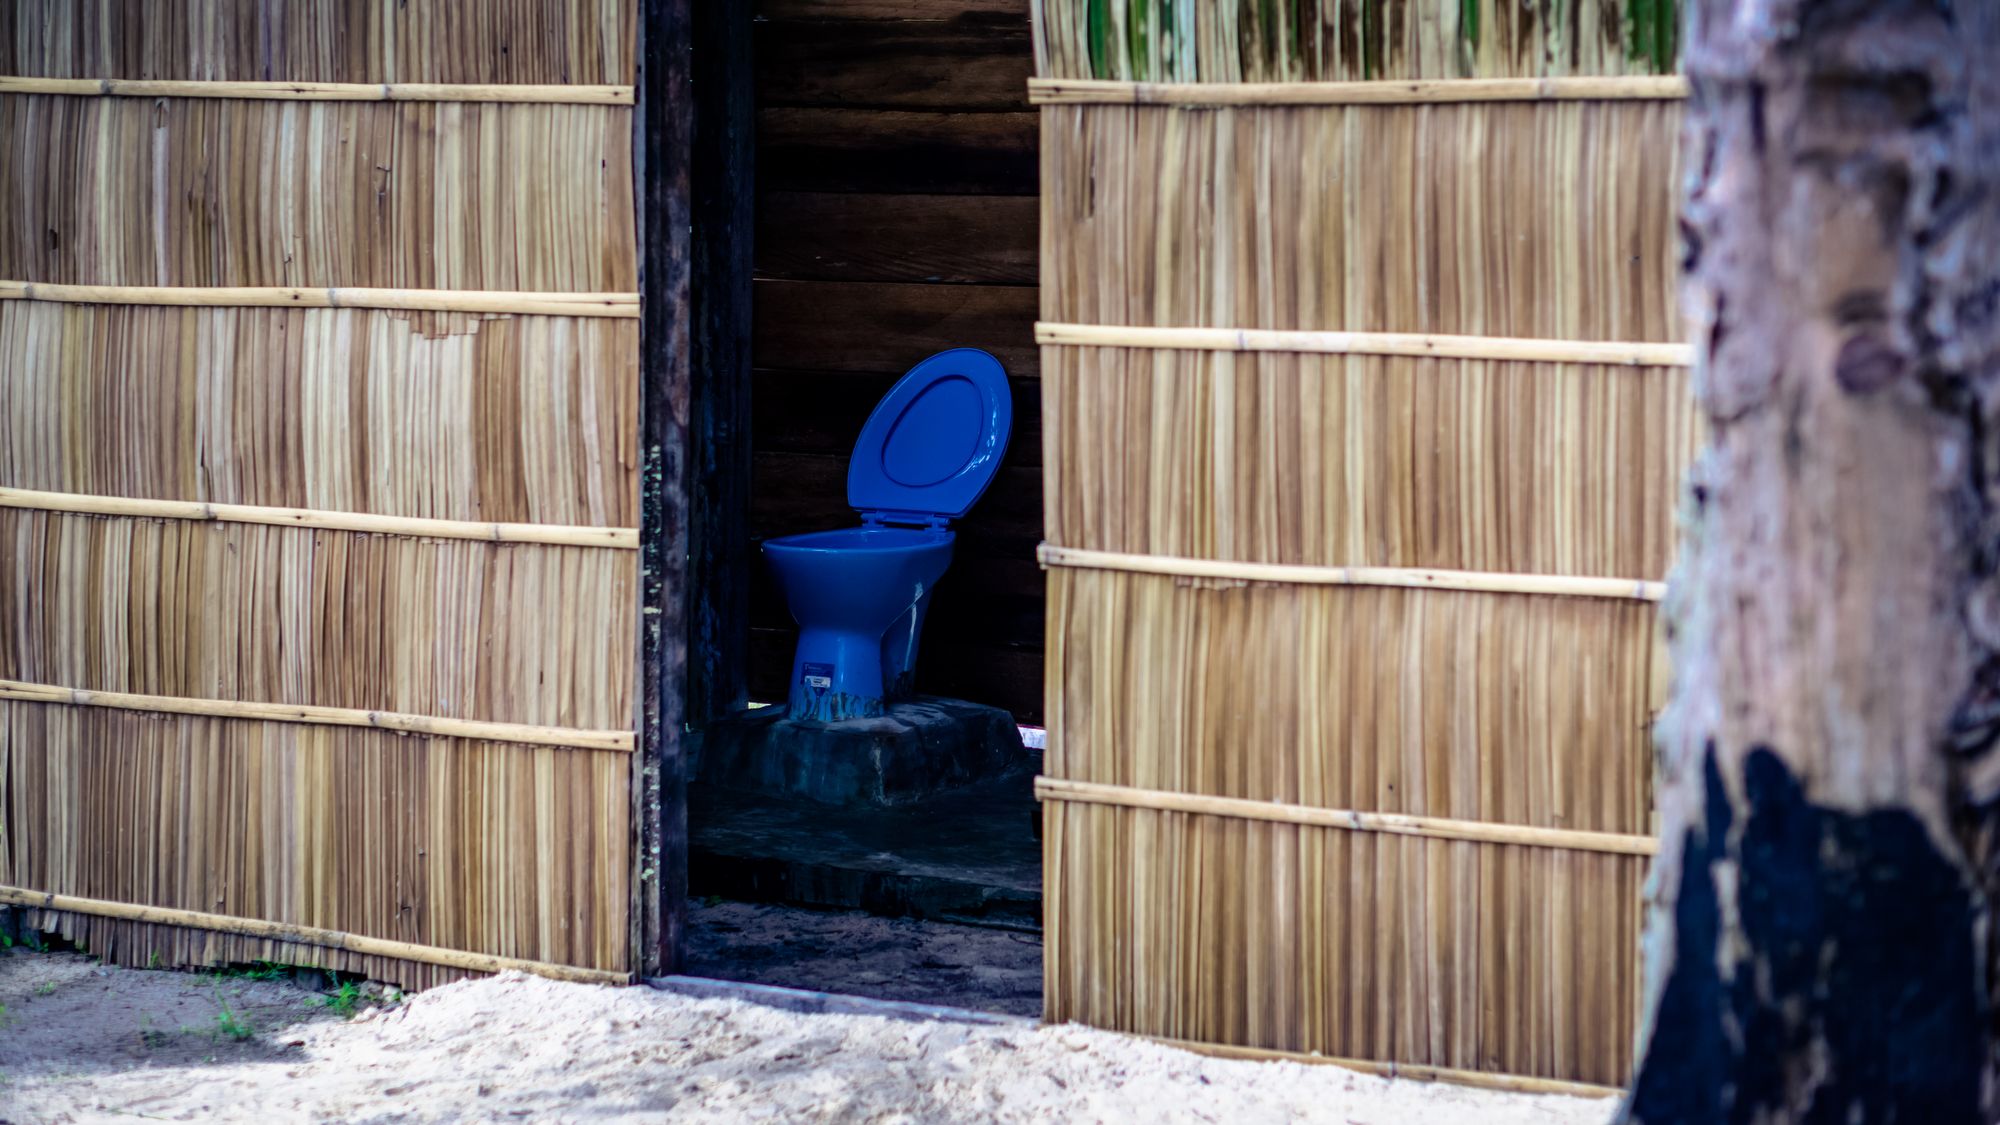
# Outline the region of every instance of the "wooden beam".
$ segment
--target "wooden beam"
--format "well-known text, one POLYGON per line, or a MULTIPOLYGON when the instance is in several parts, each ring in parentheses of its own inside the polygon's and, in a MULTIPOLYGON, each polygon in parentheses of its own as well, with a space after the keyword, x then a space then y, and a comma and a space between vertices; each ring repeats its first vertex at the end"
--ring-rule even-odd
POLYGON ((1034 105, 1068 105, 1091 104, 1185 106, 1412 105, 1475 102, 1538 102, 1595 100, 1676 100, 1688 97, 1688 84, 1683 76, 1653 76, 1514 78, 1442 80, 1272 83, 1163 83, 1037 78, 1028 81, 1030 100, 1034 105))
POLYGON ((1034 787, 1039 800, 1094 804, 1366 832, 1646 857, 1657 853, 1658 842, 1654 837, 1548 828, 1458 819, 1323 808, 1269 801, 1232 798, 1038 777, 1034 787))
POLYGON ((0 886, 0 905, 74 913, 148 924, 167 925, 305 945, 489 973, 518 971, 554 979, 580 983, 624 985, 632 983, 632 974, 492 955, 397 941, 314 927, 164 907, 132 904, 52 893, 13 886, 0 886))
POLYGON ((751 350, 753 243, 756 219, 754 171, 755 127, 751 4, 699 4, 692 27, 693 149, 691 159, 692 255, 692 330, 690 367, 688 625, 691 658, 687 678, 687 721, 697 727, 748 704, 750 568, 748 521, 751 481, 751 350))
POLYGON ((1036 342, 1044 346, 1083 346, 1185 350, 1389 355, 1440 358, 1582 363, 1641 367, 1686 367, 1692 365, 1692 347, 1685 344, 1519 338, 1377 332, 1279 330, 1208 327, 1129 326, 1038 322, 1035 327, 1036 342))
POLYGON ((678 973, 683 960, 687 863, 684 733, 688 646, 687 593, 689 532, 688 459, 691 385, 691 161, 694 145, 691 76, 692 22, 700 0, 639 0, 637 39, 637 108, 633 119, 641 308, 640 389, 641 516, 638 747, 632 777, 632 962, 641 976, 652 977, 678 973))
POLYGON ((0 699, 16 701, 219 718, 380 729, 402 733, 604 751, 633 752, 633 732, 567 728, 442 717, 395 712, 279 703, 164 696, 94 690, 0 679, 0 699))
POLYGON ((0 299, 92 304, 224 307, 362 308, 525 315, 631 318, 639 317, 638 294, 607 292, 530 292, 375 288, 213 287, 79 285, 0 280, 0 299))
POLYGON ((155 80, 100 78, 53 78, 0 76, 0 94, 309 101, 388 101, 632 105, 634 100, 634 87, 624 85, 375 83, 155 80))
POLYGON ((1062 547, 1044 543, 1037 553, 1042 566, 1117 571, 1206 580, 1303 585, 1357 585, 1452 591, 1607 598, 1660 602, 1665 596, 1665 583, 1622 578, 1502 573, 1390 567, 1293 565, 1111 552, 1062 547))
POLYGON ((0 487, 0 507, 114 517, 226 522, 319 529, 423 538, 463 539, 500 543, 534 544, 632 550, 639 546, 639 530, 631 528, 481 522, 308 509, 62 493, 0 487))

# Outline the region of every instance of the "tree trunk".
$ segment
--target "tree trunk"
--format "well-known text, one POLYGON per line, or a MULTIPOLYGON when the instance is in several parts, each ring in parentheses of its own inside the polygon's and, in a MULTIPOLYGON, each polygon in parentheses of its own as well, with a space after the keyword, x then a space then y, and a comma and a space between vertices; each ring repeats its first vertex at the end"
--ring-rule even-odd
POLYGON ((1631 1122, 1952 1122, 1994 1119, 1995 826, 2000 824, 2000 240, 2000 0, 1688 0, 1684 298, 1700 355, 1694 379, 1712 443, 1690 478, 1686 543, 1667 607, 1676 686, 1660 725, 1662 849, 1652 874, 1646 1015, 1639 1068, 1623 1114, 1631 1122))

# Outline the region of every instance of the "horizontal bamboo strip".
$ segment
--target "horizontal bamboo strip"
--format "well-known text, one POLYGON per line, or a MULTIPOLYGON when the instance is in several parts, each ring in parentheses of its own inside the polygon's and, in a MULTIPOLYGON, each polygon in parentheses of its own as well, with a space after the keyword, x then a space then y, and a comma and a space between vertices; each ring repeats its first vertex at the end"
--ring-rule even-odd
POLYGON ((1684 472, 1701 440, 1689 379, 1675 368, 1396 356, 1051 347, 1043 355, 1045 539, 1073 549, 1295 565, 1409 567, 1457 571, 1662 578, 1671 561, 1684 472))
POLYGON ((1042 109, 1041 320, 1060 324, 1404 333, 1421 335, 1680 344, 1688 338, 1676 302, 1678 250, 1674 223, 1681 103, 1669 101, 1568 101, 1386 106, 1244 106, 1194 112, 1169 106, 1053 105, 1042 109))
POLYGON ((424 538, 637 550, 639 529, 496 523, 388 516, 360 513, 45 492, 0 487, 0 507, 105 516, 207 521, 347 531, 424 538))
POLYGON ((73 285, 0 280, 0 299, 89 304, 212 307, 275 307, 313 309, 349 308, 592 317, 637 318, 640 314, 637 293, 504 292, 477 290, 428 290, 372 288, 210 287, 73 285))
MULTIPOLYGON (((146 712, 0 699, 0 788, 14 850, 0 883, 73 897, 223 914, 486 955, 620 972, 630 970, 630 753, 407 734, 379 729, 146 712)), ((446 969, 335 949, 310 959, 259 938, 104 918, 29 910, 29 922, 87 942, 91 952, 119 965, 214 965, 263 959, 320 965, 421 988, 453 978, 446 969)))
POLYGON ((1687 367, 1693 363, 1693 351, 1690 345, 1675 344, 1431 335, 1400 333, 1067 324, 1043 322, 1036 325, 1037 343, 1045 345, 1257 352, 1282 352, 1584 363, 1611 366, 1687 367))
POLYGON ((1624 100, 1676 100, 1688 97, 1688 80, 1678 75, 1645 75, 1380 81, 1252 83, 1209 82, 1172 83, 1046 78, 1029 79, 1030 102, 1037 105, 1161 105, 1215 107, 1232 106, 1397 105, 1487 102, 1613 101, 1624 100))
POLYGON ((438 965, 485 973, 517 971, 565 981, 595 984, 623 985, 631 983, 631 974, 503 957, 370 937, 328 929, 178 909, 115 902, 47 893, 18 887, 0 886, 0 904, 38 909, 71 912, 143 923, 189 927, 438 965))
POLYGON ((634 748, 634 734, 629 731, 585 730, 340 708, 212 699, 185 698, 101 691, 0 679, 0 699, 183 715, 370 728, 423 735, 630 753, 634 748))
POLYGON ((628 85, 516 84, 365 83, 52 78, 0 76, 0 94, 45 94, 69 96, 169 97, 296 101, 398 101, 634 105, 634 87, 628 85))
POLYGON ((1617 578, 1469 572, 1408 568, 1292 565, 1173 557, 1075 549, 1043 543, 1038 549, 1038 559, 1044 567, 1115 571, 1199 579, 1315 586, 1372 586, 1455 591, 1624 599, 1657 602, 1665 597, 1665 583, 1617 578))
POLYGON ((1524 1093, 1593 1098, 1614 1097, 1623 1094, 1623 1087, 1424 1065, 1327 1056, 1320 1054, 1231 1045, 1146 1035, 1162 1045, 1219 1058, 1335 1066, 1385 1078, 1448 1083, 1470 1087, 1524 1093))
POLYGON ((313 528, 170 519, 117 518, 0 507, 0 678, 132 694, 318 706, 589 730, 625 730, 631 727, 638 552, 550 545, 372 535, 313 528))
POLYGON ((1073 1020, 1136 1034, 1261 1049, 1613 1086, 1629 1078, 1642 978, 1639 955, 1645 857, 1406 836, 1057 800, 1045 809, 1045 1020, 1073 1020))
POLYGON ((1657 841, 1651 837, 1542 828, 1443 818, 1367 812, 1174 792, 1038 777, 1034 787, 1038 799, 1127 807, 1441 839, 1644 856, 1657 854, 1657 841))
POLYGON ((9 0, 0 6, 0 73, 71 78, 225 79, 369 83, 631 83, 635 72, 637 4, 629 0, 399 0, 392 2, 275 3, 259 0, 9 0))
POLYGON ((637 320, 342 309, 197 308, 0 301, 0 485, 43 492, 182 500, 460 521, 616 528, 637 524, 637 320))
MULTIPOLYGON (((34 171, 0 178, 0 277, 74 286, 243 287, 252 292, 209 295, 207 300, 434 305, 428 291, 491 291, 501 296, 454 299, 449 305, 568 315, 637 315, 628 295, 637 290, 631 107, 606 105, 264 101, 79 97, 34 94, 0 98, 0 166, 34 171)), ((132 300, 136 295, 85 290, 73 299, 132 300)))

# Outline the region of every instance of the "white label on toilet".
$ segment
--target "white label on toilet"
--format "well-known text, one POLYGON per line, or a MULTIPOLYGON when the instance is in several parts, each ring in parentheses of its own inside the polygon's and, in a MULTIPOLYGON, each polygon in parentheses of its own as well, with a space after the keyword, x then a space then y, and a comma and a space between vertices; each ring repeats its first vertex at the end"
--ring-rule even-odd
POLYGON ((808 687, 819 690, 826 690, 831 688, 833 667, 827 664, 809 663, 803 667, 802 682, 808 687))

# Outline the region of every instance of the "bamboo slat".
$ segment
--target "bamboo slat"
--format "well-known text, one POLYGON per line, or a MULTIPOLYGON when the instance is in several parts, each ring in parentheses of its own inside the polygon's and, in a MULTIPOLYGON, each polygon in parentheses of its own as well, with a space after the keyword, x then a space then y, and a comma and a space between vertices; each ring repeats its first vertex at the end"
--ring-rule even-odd
MULTIPOLYGON (((253 101, 22 95, 0 98, 0 166, 37 169, 37 174, 0 176, 0 277, 63 285, 334 289, 407 289, 589 294, 580 307, 599 306, 637 290, 630 108, 617 106, 253 101)), ((532 310, 575 314, 578 304, 532 310)))
POLYGON ((1674 209, 1680 106, 1657 100, 1440 105, 1183 108, 1170 106, 1048 106, 1043 108, 1042 321, 1068 324, 1395 333, 1674 344, 1685 339, 1676 306, 1674 209))
MULTIPOLYGON (((1669 368, 1387 356, 1171 351, 1064 346, 1045 348, 1043 393, 1046 536, 1064 549, 1336 568, 1335 576, 1250 572, 1214 576, 1277 581, 1381 581, 1374 567, 1556 576, 1612 575, 1645 582, 1585 582, 1600 593, 1656 599, 1671 556, 1681 476, 1701 438, 1685 373, 1669 368)), ((1460 588, 1564 590, 1564 583, 1489 577, 1460 588)), ((1447 584, 1403 575, 1388 578, 1407 586, 1447 584)), ((1193 573, 1175 563, 1146 565, 1161 573, 1193 573)))
POLYGON ((634 105, 634 88, 628 85, 516 84, 351 83, 279 81, 206 81, 99 78, 55 78, 0 76, 0 94, 51 94, 69 96, 176 98, 216 98, 288 101, 404 101, 624 105, 634 105))
POLYGON ((632 639, 638 630, 635 551, 360 535, 351 532, 235 523, 110 518, 0 507, 0 678, 107 692, 338 708, 593 730, 630 730, 633 712, 632 639))
POLYGON ((275 80, 286 82, 409 83, 629 84, 634 80, 637 6, 629 0, 413 0, 298 4, 251 0, 11 0, 0 7, 0 73, 65 78, 275 80))
POLYGON ((1167 105, 1207 107, 1246 106, 1410 105, 1479 102, 1514 102, 1678 100, 1688 97, 1687 79, 1676 75, 1645 75, 1378 81, 1249 83, 1245 82, 1142 82, 1047 78, 1029 79, 1029 100, 1035 105, 1167 105))
POLYGON ((1037 557, 1044 567, 1111 571, 1246 583, 1318 586, 1365 586, 1450 591, 1625 599, 1656 602, 1664 598, 1664 583, 1617 578, 1430 570, 1409 568, 1308 566, 1190 558, 1085 550, 1042 544, 1037 557))
POLYGON ((1376 813, 1125 787, 1038 777, 1034 788, 1038 799, 1199 814, 1209 816, 1440 839, 1643 856, 1657 853, 1657 840, 1649 836, 1563 830, 1434 817, 1376 813))
POLYGON ((638 318, 639 309, 637 293, 549 293, 358 288, 239 287, 68 285, 0 280, 0 301, 15 300, 108 305, 320 309, 343 308, 589 317, 638 318))
POLYGON ((330 511, 46 492, 0 487, 0 507, 77 514, 234 523, 350 531, 381 535, 636 550, 639 544, 637 528, 569 527, 554 525, 485 523, 330 511))
POLYGON ((369 728, 412 734, 479 739, 487 741, 632 752, 635 739, 631 731, 587 730, 442 718, 431 716, 337 708, 92 691, 61 686, 0 680, 0 699, 184 715, 369 728))
MULTIPOLYGON (((515 539, 625 543, 629 534, 569 536, 564 527, 628 529, 637 523, 637 322, 625 320, 334 310, 204 309, 0 302, 0 486, 44 492, 174 500, 456 521, 560 526, 528 529, 515 539)), ((439 536, 447 529, 425 526, 414 533, 439 536)))
POLYGON ((1346 80, 1458 79, 1578 75, 1589 77, 1671 72, 1677 62, 1679 5, 1675 0, 1335 0, 1211 0, 1183 5, 1147 3, 1142 0, 1031 0, 1037 73, 1045 78, 1227 83, 1311 83, 1346 80))
POLYGON ((421 988, 470 969, 493 971, 496 958, 569 966, 597 979, 628 973, 629 753, 434 736, 417 740, 385 730, 201 716, 162 716, 120 709, 0 700, 0 797, 15 850, 0 883, 36 895, 56 894, 55 913, 30 909, 30 923, 67 933, 113 964, 214 964, 260 960, 325 965, 421 988), (337 931, 358 940, 302 953, 295 929, 337 931), (471 956, 446 961, 424 949, 453 949, 471 956))
POLYGON ((465 952, 459 950, 373 938, 332 930, 216 914, 59 895, 0 885, 0 904, 97 916, 156 925, 170 925, 399 959, 486 973, 517 971, 577 983, 620 985, 631 983, 631 974, 465 952))
POLYGON ((1163 1038, 1517 1076, 1616 1086, 1628 1075, 1639 1004, 1643 857, 1445 840, 1061 801, 1045 805, 1045 1020, 1083 1022, 1163 1038))
POLYGON ((1693 357, 1689 345, 1426 335, 1401 333, 1310 331, 1063 324, 1042 322, 1036 325, 1037 343, 1044 345, 1253 352, 1372 355, 1426 358, 1581 363, 1602 365, 1689 367, 1693 357))

